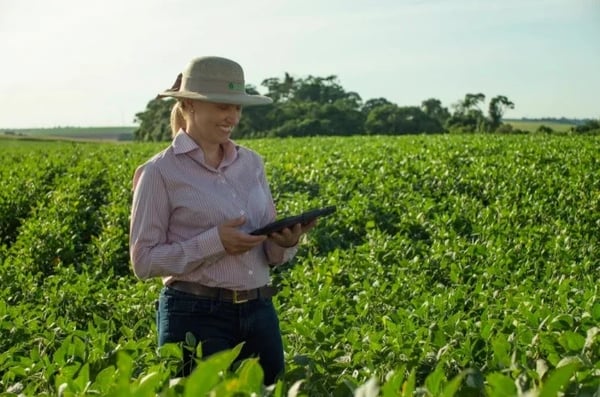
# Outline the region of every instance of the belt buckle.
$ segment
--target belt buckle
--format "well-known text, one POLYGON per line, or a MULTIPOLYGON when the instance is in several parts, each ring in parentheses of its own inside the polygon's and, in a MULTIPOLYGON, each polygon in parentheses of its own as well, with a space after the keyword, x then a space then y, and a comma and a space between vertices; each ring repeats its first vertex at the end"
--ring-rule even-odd
POLYGON ((240 292, 241 291, 233 290, 233 295, 232 300, 234 304, 239 304, 243 303, 248 302, 249 299, 240 299, 238 296, 238 292, 240 292))

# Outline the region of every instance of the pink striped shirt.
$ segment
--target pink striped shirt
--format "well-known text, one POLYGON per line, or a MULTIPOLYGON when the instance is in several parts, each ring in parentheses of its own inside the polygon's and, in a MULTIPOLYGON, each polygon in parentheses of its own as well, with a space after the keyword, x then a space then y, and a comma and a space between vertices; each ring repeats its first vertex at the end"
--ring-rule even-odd
POLYGON ((162 277, 164 285, 176 280, 194 281, 204 285, 239 290, 255 288, 269 284, 269 266, 283 263, 295 255, 297 247, 283 248, 268 239, 262 244, 240 255, 231 255, 226 253, 219 237, 217 226, 228 220, 244 215, 247 222, 239 228, 247 233, 274 220, 276 212, 269 186, 266 180, 263 161, 258 154, 231 141, 224 145, 224 157, 217 170, 205 162, 203 150, 181 129, 169 147, 156 155, 137 169, 133 179, 134 190, 130 230, 130 254, 134 272, 139 279, 162 277))

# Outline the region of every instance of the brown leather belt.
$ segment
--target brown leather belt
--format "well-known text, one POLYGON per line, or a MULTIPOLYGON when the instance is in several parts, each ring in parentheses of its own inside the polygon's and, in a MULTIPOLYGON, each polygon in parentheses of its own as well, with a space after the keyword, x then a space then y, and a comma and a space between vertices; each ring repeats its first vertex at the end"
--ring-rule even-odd
POLYGON ((168 287, 204 298, 210 298, 235 303, 235 304, 242 303, 260 298, 270 298, 277 293, 276 287, 269 285, 254 289, 246 290, 233 290, 222 288, 205 286, 197 283, 186 281, 176 281, 168 285, 168 287))

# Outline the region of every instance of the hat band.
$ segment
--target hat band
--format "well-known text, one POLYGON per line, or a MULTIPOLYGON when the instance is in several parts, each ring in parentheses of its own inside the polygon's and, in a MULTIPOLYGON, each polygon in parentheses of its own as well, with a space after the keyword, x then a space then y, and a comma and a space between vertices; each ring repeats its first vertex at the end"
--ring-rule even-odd
POLYGON ((186 77, 184 75, 180 91, 185 91, 194 92, 200 94, 246 94, 245 89, 244 81, 237 81, 214 79, 210 79, 186 77))

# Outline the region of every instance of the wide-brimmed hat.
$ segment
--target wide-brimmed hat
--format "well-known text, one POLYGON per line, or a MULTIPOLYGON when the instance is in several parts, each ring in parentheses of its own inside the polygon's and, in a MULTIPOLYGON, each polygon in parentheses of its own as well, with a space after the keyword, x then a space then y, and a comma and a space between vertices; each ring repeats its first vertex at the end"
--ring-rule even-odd
POLYGON ((251 95, 246 92, 243 69, 237 62, 221 57, 210 56, 192 59, 183 72, 179 74, 175 82, 171 88, 159 94, 157 98, 170 97, 182 99, 188 99, 201 100, 209 102, 235 104, 247 106, 268 104, 272 103, 272 98, 260 95, 251 95))

